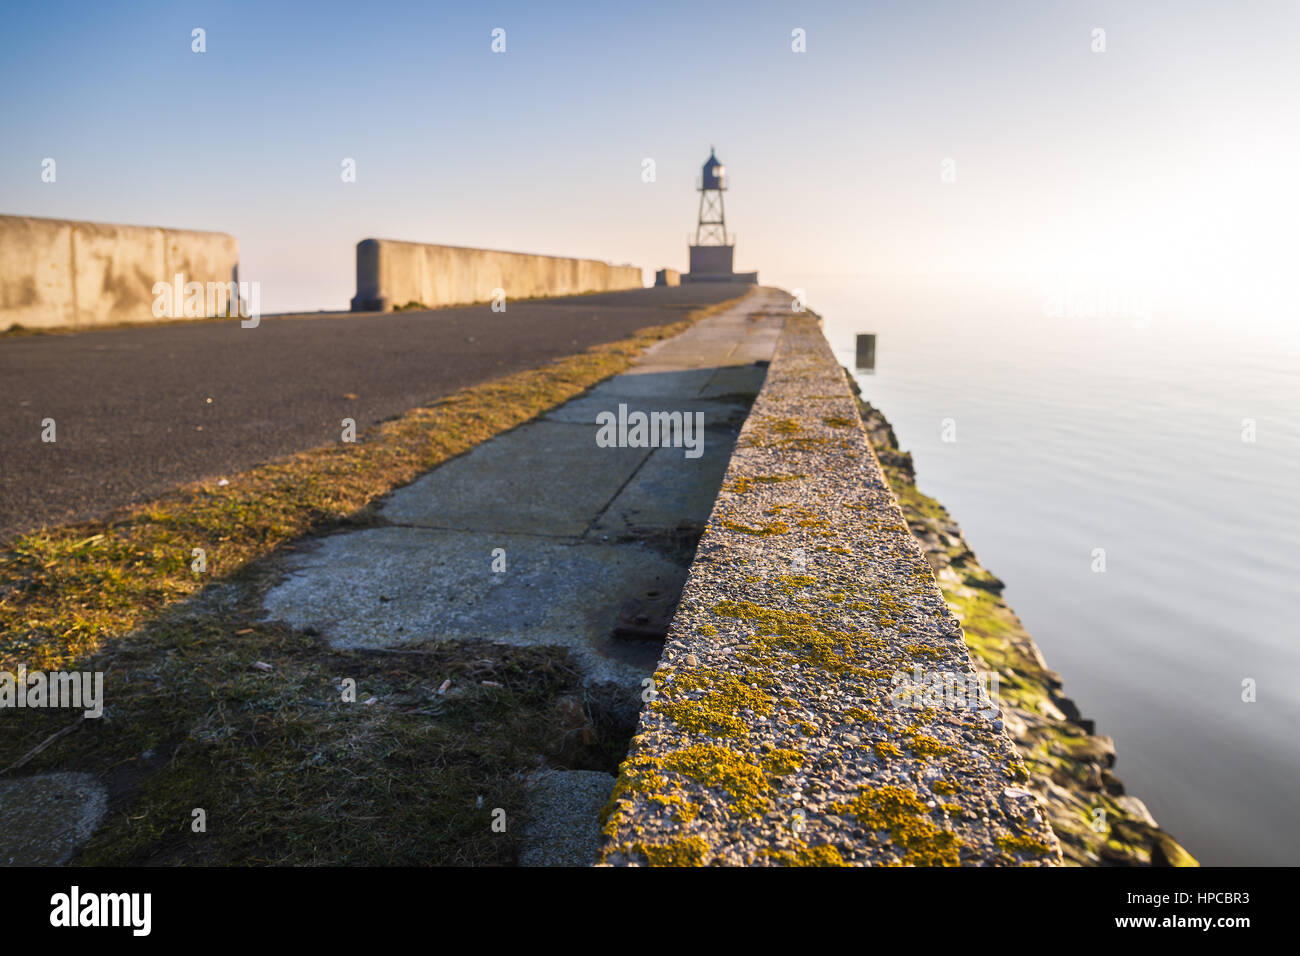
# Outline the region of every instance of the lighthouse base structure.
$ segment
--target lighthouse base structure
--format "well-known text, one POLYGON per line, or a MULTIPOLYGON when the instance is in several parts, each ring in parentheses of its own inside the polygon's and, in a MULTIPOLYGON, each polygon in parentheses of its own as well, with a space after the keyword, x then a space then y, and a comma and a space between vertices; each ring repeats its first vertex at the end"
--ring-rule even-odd
POLYGON ((735 273, 733 267, 734 245, 690 245, 689 250, 689 272, 681 276, 681 282, 715 282, 719 281, 756 284, 758 280, 758 273, 735 273))

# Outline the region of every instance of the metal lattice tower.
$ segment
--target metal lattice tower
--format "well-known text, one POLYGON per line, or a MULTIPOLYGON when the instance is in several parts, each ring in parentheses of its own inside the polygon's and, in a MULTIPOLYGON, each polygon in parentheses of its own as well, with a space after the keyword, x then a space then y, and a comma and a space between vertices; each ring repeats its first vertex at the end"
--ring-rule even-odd
POLYGON ((726 228, 723 195, 726 189, 725 168, 717 159, 711 146, 710 157, 703 167, 699 189, 700 195, 700 203, 695 245, 700 246, 724 246, 729 244, 726 228))

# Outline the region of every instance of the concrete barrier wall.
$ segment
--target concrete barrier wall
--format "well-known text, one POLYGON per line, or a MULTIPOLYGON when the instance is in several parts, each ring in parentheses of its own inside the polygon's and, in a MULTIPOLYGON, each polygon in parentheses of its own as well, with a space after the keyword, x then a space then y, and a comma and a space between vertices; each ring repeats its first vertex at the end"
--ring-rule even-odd
POLYGON ((844 373, 812 315, 789 315, 764 383, 739 436, 647 694, 649 698, 604 816, 599 862, 608 865, 1060 865, 1061 847, 1034 794, 1023 785, 1029 774, 1005 729, 996 693, 980 683, 963 636, 871 448, 844 373))
POLYGON ((657 270, 655 282, 655 286, 677 286, 681 284, 681 275, 679 271, 667 268, 657 270))
POLYGON ((234 237, 220 233, 0 215, 0 331, 18 325, 28 328, 57 328, 154 321, 154 283, 171 282, 178 273, 188 282, 231 282, 237 278, 238 244, 234 237))
POLYGON ((431 307, 490 302, 496 289, 504 290, 507 300, 637 288, 643 286, 641 268, 598 261, 366 238, 357 245, 357 293, 352 302, 353 311, 385 311, 414 303, 431 307))

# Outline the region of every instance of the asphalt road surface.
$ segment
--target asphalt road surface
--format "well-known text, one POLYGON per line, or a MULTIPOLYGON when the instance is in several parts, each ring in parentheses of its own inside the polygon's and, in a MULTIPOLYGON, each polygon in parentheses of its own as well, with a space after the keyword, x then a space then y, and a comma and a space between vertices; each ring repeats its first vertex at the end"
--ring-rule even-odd
POLYGON ((264 317, 258 327, 244 330, 236 319, 33 336, 0 337, 0 542, 29 530, 93 518, 195 480, 236 474, 266 460, 338 441, 342 418, 355 418, 359 430, 464 387, 531 368, 597 344, 624 338, 645 327, 677 321, 689 310, 741 294, 737 285, 704 284, 511 303, 503 314, 484 306, 403 313, 264 317), (42 419, 55 419, 57 441, 42 442, 42 419))

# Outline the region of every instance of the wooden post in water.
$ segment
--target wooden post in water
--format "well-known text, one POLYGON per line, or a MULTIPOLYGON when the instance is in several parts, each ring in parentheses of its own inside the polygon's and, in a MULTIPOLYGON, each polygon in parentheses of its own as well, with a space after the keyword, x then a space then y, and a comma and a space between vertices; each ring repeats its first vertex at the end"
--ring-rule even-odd
POLYGON ((856 369, 864 371, 874 371, 875 365, 875 357, 876 335, 872 334, 857 334, 856 339, 856 369))

